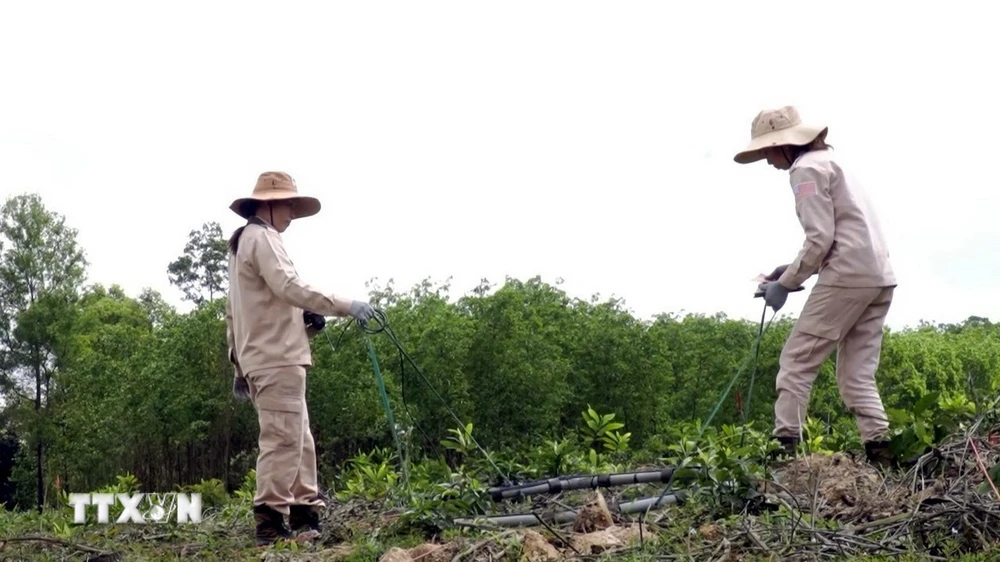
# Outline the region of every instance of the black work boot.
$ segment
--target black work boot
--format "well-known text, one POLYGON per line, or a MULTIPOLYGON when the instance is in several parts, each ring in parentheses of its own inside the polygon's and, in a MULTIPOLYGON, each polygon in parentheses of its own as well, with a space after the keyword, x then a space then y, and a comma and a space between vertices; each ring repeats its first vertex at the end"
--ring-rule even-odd
POLYGON ((290 532, 285 525, 283 517, 281 513, 266 505, 255 505, 253 509, 256 523, 256 538, 258 546, 266 546, 274 543, 280 540, 290 537, 290 532))
POLYGON ((321 534, 322 530, 320 522, 319 511, 316 507, 308 505, 290 505, 289 525, 292 531, 301 533, 299 539, 313 538, 317 537, 321 534))
POLYGON ((777 451, 772 452, 771 455, 772 460, 776 460, 785 457, 793 457, 796 455, 797 447, 799 443, 799 439, 795 437, 780 436, 776 438, 781 445, 781 449, 777 451))
POLYGON ((865 451, 867 459, 870 463, 883 467, 896 466, 897 460, 891 450, 889 441, 880 440, 878 441, 870 441, 865 443, 865 451))

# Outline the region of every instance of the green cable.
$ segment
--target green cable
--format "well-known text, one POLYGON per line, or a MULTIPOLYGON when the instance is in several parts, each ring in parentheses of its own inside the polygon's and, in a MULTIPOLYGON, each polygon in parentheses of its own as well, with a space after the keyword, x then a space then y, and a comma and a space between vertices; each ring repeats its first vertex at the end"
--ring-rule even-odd
POLYGON ((752 395, 759 358, 760 347, 762 343, 762 338, 764 330, 764 321, 766 313, 766 304, 762 314, 757 337, 754 347, 754 356, 747 396, 747 400, 744 402, 743 413, 743 420, 744 424, 748 422, 750 413, 750 403, 752 395))
MULTIPOLYGON (((758 350, 764 334, 776 315, 777 311, 771 316, 765 327, 764 320, 766 316, 767 305, 765 304, 760 323, 760 328, 752 349, 743 360, 719 400, 702 426, 699 436, 699 439, 717 413, 719 409, 724 402, 732 388, 746 368, 752 358, 754 361, 753 375, 756 375, 757 360, 758 350)), ((749 411, 749 401, 750 397, 748 396, 743 413, 744 417, 749 411)), ((751 380, 751 392, 752 390, 753 378, 751 380)))
MULTIPOLYGON (((423 374, 412 358, 405 350, 390 327, 384 313, 376 308, 374 323, 378 324, 378 328, 370 328, 366 323, 358 321, 351 322, 346 325, 338 338, 338 344, 351 324, 356 324, 365 337, 366 343, 383 404, 400 460, 403 473, 404 481, 408 488, 408 474, 407 463, 403 453, 403 448, 399 440, 390 403, 373 344, 368 334, 385 333, 403 357, 408 360, 422 380, 441 402, 450 415, 463 427, 465 425, 446 401, 423 374)), ((473 444, 483 455, 487 461, 506 482, 510 482, 510 477, 494 462, 491 456, 478 442, 473 435, 468 435, 473 444)), ((331 348, 335 352, 337 347, 332 340, 328 332, 324 331, 331 348)))
MULTIPOLYGON (((757 336, 752 349, 742 361, 730 381, 727 387, 699 431, 698 439, 700 439, 723 403, 734 385, 744 371, 749 361, 753 358, 753 372, 751 377, 750 390, 751 394, 756 371, 759 349, 764 334, 778 312, 776 310, 765 326, 764 321, 766 317, 767 304, 765 303, 757 336)), ((676 474, 676 470, 671 476, 657 500, 651 505, 657 505, 671 489, 671 484, 676 474)), ((750 396, 748 395, 743 414, 744 422, 749 409, 749 402, 750 396)), ((741 447, 745 436, 745 430, 741 437, 741 447)), ((649 510, 648 509, 643 516, 644 519, 649 510)))
MULTIPOLYGON (((360 322, 356 323, 365 334, 381 333, 386 335, 404 358, 408 361, 415 371, 452 417, 463 428, 465 424, 450 406, 447 401, 433 386, 416 363, 404 348, 391 328, 383 311, 376 309, 375 317, 371 320, 380 327, 372 328, 360 322)), ((489 453, 481 446, 476 438, 470 434, 468 437, 488 462, 505 482, 510 482, 510 477, 494 461, 489 453)))
POLYGON ((378 384, 383 406, 385 410, 388 423, 393 436, 399 458, 404 480, 404 488, 409 490, 407 462, 399 438, 390 403, 373 344, 367 333, 364 335, 375 377, 378 384))
MULTIPOLYGON (((362 334, 364 335, 369 357, 371 361, 375 378, 378 385, 380 396, 389 426, 399 458, 404 484, 404 489, 409 490, 409 485, 407 461, 404 455, 402 446, 400 442, 391 406, 385 384, 377 358, 374 347, 366 331, 362 328, 362 334)), ((323 331, 333 351, 336 352, 337 347, 332 340, 328 332, 323 331)), ((342 338, 350 324, 347 324, 341 334, 342 338)), ((337 339, 339 344, 340 338, 337 339)))

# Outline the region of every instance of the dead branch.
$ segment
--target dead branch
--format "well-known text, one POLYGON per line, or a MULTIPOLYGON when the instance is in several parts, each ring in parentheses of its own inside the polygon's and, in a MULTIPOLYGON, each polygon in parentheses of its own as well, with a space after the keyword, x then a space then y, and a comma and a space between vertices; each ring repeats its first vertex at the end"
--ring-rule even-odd
POLYGON ((77 551, 101 555, 109 555, 114 553, 84 545, 78 544, 56 538, 39 536, 26 536, 22 537, 11 537, 0 539, 0 550, 8 543, 13 542, 42 542, 73 549, 77 551))

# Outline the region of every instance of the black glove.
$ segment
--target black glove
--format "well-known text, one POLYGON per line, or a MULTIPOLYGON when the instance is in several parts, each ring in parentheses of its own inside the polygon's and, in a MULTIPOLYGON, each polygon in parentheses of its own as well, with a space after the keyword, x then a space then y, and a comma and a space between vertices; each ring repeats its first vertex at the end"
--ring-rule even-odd
POLYGON ((303 311, 303 316, 306 327, 317 331, 322 331, 325 327, 325 317, 321 315, 308 311, 303 311))
POLYGON ((790 264, 785 264, 787 265, 782 265, 775 268, 772 273, 768 275, 765 279, 768 281, 777 281, 779 277, 783 274, 790 264))
POLYGON ((785 303, 790 290, 786 288, 777 281, 767 281, 758 285, 758 293, 763 292, 763 297, 767 305, 772 307, 775 313, 781 309, 785 303))

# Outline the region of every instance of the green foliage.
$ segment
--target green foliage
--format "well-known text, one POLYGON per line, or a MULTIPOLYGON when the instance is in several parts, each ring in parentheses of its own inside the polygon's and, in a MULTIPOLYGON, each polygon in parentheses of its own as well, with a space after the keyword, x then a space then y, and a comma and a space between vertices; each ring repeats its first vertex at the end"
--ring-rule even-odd
MULTIPOLYGON (((36 475, 34 504, 44 505, 47 491, 44 480, 46 448, 55 440, 58 429, 53 422, 54 412, 51 402, 55 375, 63 364, 72 323, 72 308, 87 265, 83 252, 76 243, 76 231, 66 226, 64 218, 47 210, 38 195, 16 195, 8 198, 0 211, 0 344, 0 389, 6 407, 32 446, 36 475)), ((24 490, 19 490, 19 503, 25 501, 24 490)))
POLYGON ((923 454, 943 438, 964 427, 974 419, 976 412, 976 407, 966 396, 957 394, 944 394, 935 391, 923 395, 911 410, 903 410, 896 408, 886 408, 890 423, 894 428, 891 444, 894 453, 904 458, 923 454))
POLYGON ((628 448, 628 442, 631 436, 630 432, 622 433, 617 430, 626 427, 623 423, 613 421, 616 415, 612 413, 601 416, 588 405, 587 409, 583 414, 584 423, 589 431, 587 435, 591 442, 591 447, 598 452, 608 451, 613 452, 625 452, 628 448))
POLYGON ((182 255, 168 265, 167 270, 171 284, 177 286, 183 293, 185 299, 200 304, 224 295, 228 286, 227 276, 228 272, 228 248, 220 226, 216 221, 202 224, 202 229, 191 231, 182 255))
MULTIPOLYGON (((406 290, 372 284, 369 297, 383 310, 414 365, 382 334, 372 336, 414 480, 409 499, 421 502, 415 514, 439 514, 477 506, 476 490, 507 478, 544 478, 566 473, 613 471, 630 464, 663 462, 663 458, 715 463, 710 483, 744 486, 770 442, 777 358, 794 319, 777 319, 763 338, 752 394, 748 377, 740 380, 708 428, 700 426, 751 349, 759 326, 722 315, 661 315, 649 320, 636 318, 619 299, 575 299, 538 277, 493 284, 486 280, 463 295, 452 295, 450 283, 422 282, 406 290)), ((255 467, 258 428, 254 407, 231 399, 232 366, 227 362, 225 335, 225 241, 219 226, 209 222, 192 232, 182 255, 168 265, 170 279, 196 306, 181 314, 150 289, 132 297, 116 286, 82 285, 86 262, 71 229, 34 196, 10 198, 0 214, 0 388, 6 425, 19 442, 10 477, 12 505, 20 509, 57 503, 60 490, 90 491, 118 484, 112 475, 133 473, 145 492, 197 487, 218 508, 225 489, 240 500, 221 509, 245 509, 254 486, 243 478, 255 467)), ((1000 389, 1000 327, 975 316, 963 323, 886 332, 876 380, 890 413, 895 448, 915 455, 978 413, 1000 389)), ((308 383, 309 416, 324 485, 352 497, 394 497, 400 469, 361 333, 332 319, 325 333, 312 339, 313 364, 308 383)), ((832 357, 821 366, 814 388, 802 452, 860 449, 854 418, 840 402, 832 357)))
POLYGON ((464 428, 453 429, 449 429, 448 432, 454 434, 454 437, 449 437, 441 441, 442 446, 457 452, 464 456, 470 454, 474 449, 474 442, 472 438, 472 433, 473 425, 470 421, 464 428))
POLYGON ((729 425, 703 427, 700 422, 682 424, 676 432, 676 441, 667 447, 667 453, 663 459, 668 465, 677 467, 674 477, 678 484, 694 482, 698 485, 692 499, 705 503, 712 512, 728 513, 740 510, 746 498, 755 496, 755 482, 766 475, 766 459, 769 453, 777 449, 778 445, 768 434, 754 429, 751 424, 740 427, 729 425))
POLYGON ((393 467, 394 455, 389 448, 376 450, 370 453, 360 453, 348 461, 348 469, 344 476, 344 490, 337 496, 343 499, 353 497, 363 497, 367 499, 372 499, 387 496, 395 487, 401 476, 393 467))
POLYGON ((217 508, 223 507, 227 502, 229 498, 228 493, 222 481, 216 478, 204 479, 197 483, 192 485, 182 487, 182 492, 201 494, 202 504, 202 509, 217 508))

